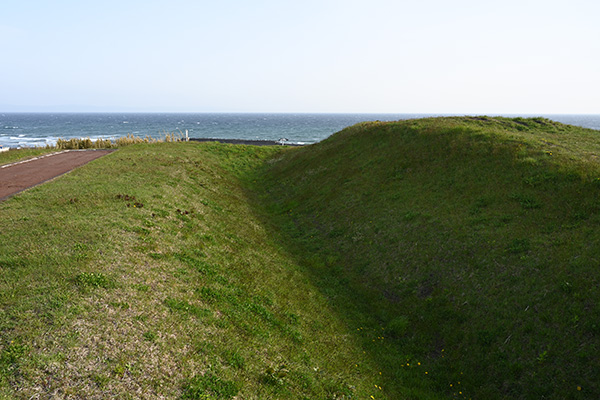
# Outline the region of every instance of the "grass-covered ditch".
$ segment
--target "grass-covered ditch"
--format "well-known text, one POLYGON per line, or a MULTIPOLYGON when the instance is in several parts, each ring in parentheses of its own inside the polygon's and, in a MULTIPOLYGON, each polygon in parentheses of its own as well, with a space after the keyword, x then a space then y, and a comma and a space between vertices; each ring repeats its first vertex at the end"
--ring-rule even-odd
POLYGON ((596 398, 600 396, 598 261, 600 257, 600 181, 598 132, 538 119, 453 117, 383 123, 373 121, 348 128, 320 143, 302 148, 257 147, 209 143, 159 143, 130 145, 53 181, 0 202, 0 394, 6 398, 59 398, 296 399, 596 398))

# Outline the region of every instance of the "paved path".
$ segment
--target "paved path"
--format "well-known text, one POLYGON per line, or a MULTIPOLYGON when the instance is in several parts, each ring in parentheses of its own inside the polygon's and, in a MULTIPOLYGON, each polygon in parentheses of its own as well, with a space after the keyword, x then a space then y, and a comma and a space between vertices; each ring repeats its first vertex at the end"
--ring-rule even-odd
POLYGON ((4 199, 26 189, 40 184, 70 171, 91 161, 110 153, 115 150, 69 150, 56 153, 52 153, 42 156, 6 165, 0 165, 0 200, 4 199))

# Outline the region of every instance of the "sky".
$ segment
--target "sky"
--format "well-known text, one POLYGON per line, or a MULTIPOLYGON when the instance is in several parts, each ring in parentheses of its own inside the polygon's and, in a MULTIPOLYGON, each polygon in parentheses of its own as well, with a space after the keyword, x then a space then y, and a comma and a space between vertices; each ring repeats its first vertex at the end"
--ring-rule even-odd
POLYGON ((600 114, 600 0, 363 0, 217 0, 101 0, 91 1, 71 0, 2 0, 0 13, 0 111, 131 112, 254 112, 540 114, 600 114))

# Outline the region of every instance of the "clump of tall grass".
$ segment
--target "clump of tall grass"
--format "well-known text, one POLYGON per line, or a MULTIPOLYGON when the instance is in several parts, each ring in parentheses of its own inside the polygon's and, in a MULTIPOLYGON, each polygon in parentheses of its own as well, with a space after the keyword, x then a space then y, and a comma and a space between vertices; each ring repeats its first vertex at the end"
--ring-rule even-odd
POLYGON ((176 134, 173 132, 169 133, 164 131, 164 138, 155 138, 148 136, 143 137, 145 138, 138 137, 132 134, 129 134, 124 137, 117 138, 114 143, 118 146, 124 146, 133 144, 144 143, 174 142, 183 140, 181 134, 176 134))
POLYGON ((154 138, 149 136, 139 137, 132 134, 128 134, 124 137, 120 137, 112 141, 109 139, 102 139, 92 140, 89 138, 72 138, 68 140, 59 138, 54 146, 49 145, 45 147, 64 150, 77 149, 100 149, 121 147, 134 144, 145 143, 174 142, 182 140, 182 134, 169 133, 165 132, 163 138, 154 138))
POLYGON ((132 134, 129 134, 124 137, 117 138, 114 143, 118 146, 125 146, 133 144, 146 143, 154 143, 159 142, 159 140, 155 138, 153 138, 149 136, 143 137, 145 138, 138 137, 132 134))
POLYGON ((65 149, 88 149, 111 148, 116 146, 109 140, 107 139, 98 139, 93 141, 89 138, 74 138, 67 140, 59 138, 54 146, 47 146, 47 148, 65 149))

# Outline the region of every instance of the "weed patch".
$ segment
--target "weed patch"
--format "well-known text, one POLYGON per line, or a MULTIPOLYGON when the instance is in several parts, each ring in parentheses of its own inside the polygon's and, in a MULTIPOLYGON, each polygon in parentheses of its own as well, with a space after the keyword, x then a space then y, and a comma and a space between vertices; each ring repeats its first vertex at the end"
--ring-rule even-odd
POLYGON ((515 239, 511 241, 507 247, 507 251, 510 253, 517 254, 524 253, 530 250, 531 247, 530 242, 528 239, 515 239))
POLYGON ((115 280, 111 278, 102 273, 89 273, 86 272, 78 274, 75 278, 75 282, 81 287, 102 288, 106 289, 113 288, 116 286, 115 280))
POLYGON ((263 374, 261 375, 260 380, 263 384, 272 386, 281 387, 285 386, 286 378, 288 377, 289 373, 288 367, 284 363, 276 367, 270 367, 266 368, 263 374))
POLYGON ((177 312, 181 312, 195 316, 199 318, 206 316, 210 314, 208 310, 203 309, 191 304, 184 300, 175 299, 171 298, 167 298, 164 302, 165 306, 171 310, 177 312))
POLYGON ((197 399, 232 399, 239 391, 238 385, 233 381, 223 379, 212 372, 208 372, 203 375, 195 377, 191 379, 184 385, 183 390, 184 393, 182 397, 184 399, 196 400, 197 399))
POLYGON ((226 363, 231 366, 235 368, 242 369, 246 366, 246 361, 245 359, 238 351, 234 350, 228 350, 223 353, 223 357, 226 363))
POLYGON ((523 209, 527 210, 534 209, 538 209, 542 207, 542 203, 537 199, 531 195, 520 193, 514 193, 509 197, 516 201, 520 204, 523 209))
POLYGON ((29 353, 28 346, 17 341, 12 340, 4 346, 0 353, 0 377, 4 379, 13 380, 19 373, 19 371, 21 360, 29 353))

